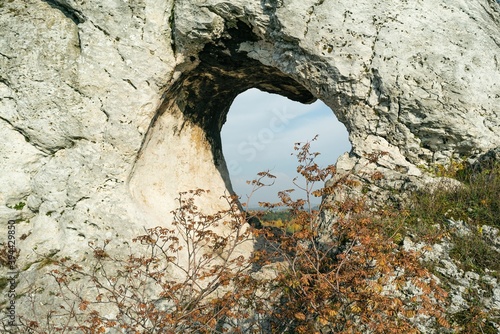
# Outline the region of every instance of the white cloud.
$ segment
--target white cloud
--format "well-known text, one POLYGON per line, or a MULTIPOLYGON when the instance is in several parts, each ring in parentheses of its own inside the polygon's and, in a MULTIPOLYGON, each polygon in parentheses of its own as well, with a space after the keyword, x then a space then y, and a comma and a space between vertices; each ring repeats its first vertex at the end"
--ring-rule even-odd
POLYGON ((253 205, 258 201, 275 201, 277 191, 293 187, 291 180, 296 176, 296 159, 292 155, 294 143, 311 140, 315 135, 319 135, 318 139, 312 146, 312 150, 322 153, 317 159, 319 166, 324 166, 334 163, 339 156, 351 148, 347 138, 348 134, 343 124, 339 123, 332 111, 320 101, 307 105, 295 102, 281 96, 262 92, 256 89, 251 89, 239 95, 234 101, 221 134, 224 153, 231 177, 234 190, 245 200, 252 188, 246 185, 247 180, 254 179, 257 172, 270 169, 278 178, 272 188, 262 190, 254 196, 253 205))

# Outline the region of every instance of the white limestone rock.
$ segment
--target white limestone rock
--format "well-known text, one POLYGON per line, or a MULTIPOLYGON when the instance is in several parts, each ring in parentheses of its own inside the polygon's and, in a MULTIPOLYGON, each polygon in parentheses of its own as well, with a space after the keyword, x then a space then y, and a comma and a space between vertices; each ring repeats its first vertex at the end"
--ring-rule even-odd
POLYGON ((290 0, 271 1, 171 0, 120 1, 28 0, 0 2, 0 225, 4 230, 9 219, 19 220, 18 231, 27 237, 20 241, 19 268, 33 261, 39 254, 52 251, 78 258, 91 240, 113 238, 117 254, 123 243, 152 225, 169 224, 177 193, 195 188, 211 188, 212 194, 201 202, 203 210, 215 211, 225 206, 219 195, 233 192, 221 151, 220 130, 234 97, 251 86, 308 103, 321 98, 347 127, 353 150, 338 161, 339 170, 362 169, 374 195, 389 187, 408 189, 428 179, 417 166, 446 161, 452 157, 474 157, 500 145, 500 4, 491 0, 356 1, 290 0), (366 155, 381 150, 388 153, 367 169, 366 155), (385 177, 377 184, 370 181, 369 173, 380 171, 385 177), (27 203, 20 211, 13 208, 18 203, 27 203))

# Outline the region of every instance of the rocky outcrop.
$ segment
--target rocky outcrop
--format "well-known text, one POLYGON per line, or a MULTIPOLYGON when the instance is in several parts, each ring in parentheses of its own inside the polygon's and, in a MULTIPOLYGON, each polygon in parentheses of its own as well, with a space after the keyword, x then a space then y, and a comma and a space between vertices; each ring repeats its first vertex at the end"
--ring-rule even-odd
POLYGON ((27 267, 41 255, 59 252, 77 257, 91 239, 115 239, 118 251, 123 242, 146 227, 168 223, 178 192, 198 188, 211 189, 211 194, 199 206, 212 211, 224 205, 219 196, 232 191, 221 148, 220 130, 232 101, 240 93, 251 87, 280 94, 305 104, 321 98, 348 128, 353 151, 338 160, 340 171, 365 165, 365 155, 378 151, 387 152, 372 169, 385 175, 373 189, 417 184, 425 178, 418 166, 481 154, 500 145, 500 5, 494 0, 353 1, 300 0, 231 1, 153 0, 129 1, 28 0, 0 2, 0 171, 0 222, 5 227, 8 220, 18 220, 19 267, 27 267))
MULTIPOLYGON (((422 252, 423 260, 433 267, 435 272, 440 276, 440 285, 449 287, 450 295, 447 311, 456 317, 462 314, 470 314, 474 307, 481 307, 485 311, 497 318, 495 323, 493 319, 482 321, 493 329, 500 330, 500 326, 498 322, 498 310, 500 310, 500 290, 497 278, 495 276, 495 270, 487 270, 479 275, 476 270, 465 270, 459 266, 464 263, 459 263, 450 256, 454 247, 458 247, 453 243, 461 238, 474 239, 471 226, 463 221, 447 219, 447 236, 431 246, 422 242, 413 242, 410 237, 406 237, 403 242, 403 248, 412 251, 421 251, 427 246, 428 251, 422 252)), ((484 224, 478 229, 480 237, 494 252, 500 253, 500 234, 498 229, 484 224)), ((473 247, 478 245, 473 243, 473 247)))

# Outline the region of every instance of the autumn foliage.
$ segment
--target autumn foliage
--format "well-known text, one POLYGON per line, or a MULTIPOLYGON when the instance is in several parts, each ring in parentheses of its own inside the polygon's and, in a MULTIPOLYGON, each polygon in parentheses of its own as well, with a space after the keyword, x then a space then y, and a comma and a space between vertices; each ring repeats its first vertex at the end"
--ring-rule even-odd
MULTIPOLYGON (((284 207, 290 211, 293 224, 298 227, 292 232, 277 228, 250 228, 247 223, 248 213, 243 212, 236 196, 225 197, 229 209, 206 215, 196 205, 196 199, 204 194, 203 189, 181 193, 178 199, 178 209, 173 212, 174 220, 169 226, 150 229, 133 241, 145 251, 122 259, 108 254, 108 240, 99 245, 91 244, 94 266, 86 268, 63 258, 51 273, 59 289, 55 297, 61 300, 61 308, 48 314, 44 321, 20 318, 25 330, 35 333, 105 333, 112 329, 122 333, 419 333, 418 326, 423 325, 446 330, 449 326, 444 317, 445 292, 438 287, 432 276, 419 262, 419 254, 401 249, 381 224, 369 217, 362 197, 347 199, 340 203, 324 203, 314 210, 310 200, 332 193, 349 184, 348 178, 340 178, 330 186, 317 190, 314 186, 336 176, 335 166, 320 168, 315 161, 316 153, 311 153, 310 142, 296 145, 299 175, 295 182, 305 195, 303 199, 292 199, 292 190, 280 192, 280 204, 262 203, 265 208, 284 207), (86 290, 78 289, 76 282, 85 282, 86 290), (254 249, 248 253, 241 252, 250 243, 254 249)), ((266 185, 266 180, 274 177, 263 171, 253 183, 255 191, 266 185)))

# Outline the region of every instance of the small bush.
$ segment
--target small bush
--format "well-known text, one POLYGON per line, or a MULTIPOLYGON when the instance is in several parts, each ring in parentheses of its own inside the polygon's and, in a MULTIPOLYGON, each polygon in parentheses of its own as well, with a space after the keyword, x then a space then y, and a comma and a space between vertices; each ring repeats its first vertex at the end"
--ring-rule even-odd
MULTIPOLYGON (((311 203, 312 198, 331 194, 349 181, 345 178, 327 188, 313 190, 316 182, 323 183, 337 173, 334 166, 320 168, 315 162, 316 153, 311 153, 309 143, 296 145, 299 178, 295 179, 296 185, 305 192, 305 199, 292 200, 291 190, 280 192, 280 203, 262 203, 265 208, 287 207, 295 229, 286 231, 265 227, 258 229, 247 228, 247 213, 241 212, 237 197, 226 197, 229 209, 206 215, 196 206, 196 199, 204 194, 203 190, 180 193, 171 227, 155 227, 133 241, 143 246, 144 252, 131 254, 126 259, 113 257, 107 249, 109 240, 100 245, 90 244, 94 264, 87 269, 66 259, 60 260, 51 275, 59 288, 54 297, 61 301, 61 308, 44 316, 45 320, 21 318, 23 328, 34 333, 61 332, 101 333, 111 329, 129 333, 359 333, 418 333, 418 320, 424 319, 443 329, 450 327, 444 317, 445 291, 438 286, 429 272, 419 262, 419 253, 403 251, 387 232, 386 226, 368 216, 363 199, 351 199, 314 208, 311 203), (250 240, 255 240, 255 248, 251 254, 241 254, 240 249, 250 240), (87 285, 87 293, 82 293, 77 282, 87 285), (226 232, 216 232, 223 225, 226 232)), ((264 179, 274 177, 266 171, 252 182, 255 190, 265 186, 264 179)))

